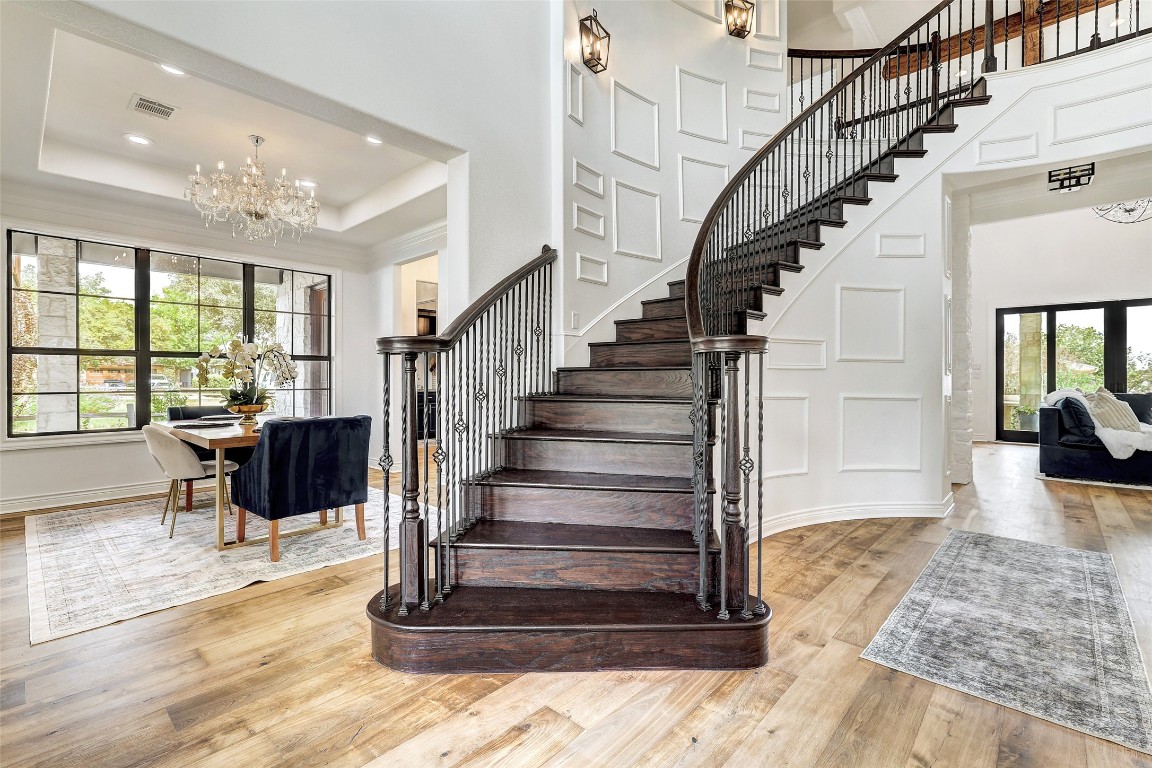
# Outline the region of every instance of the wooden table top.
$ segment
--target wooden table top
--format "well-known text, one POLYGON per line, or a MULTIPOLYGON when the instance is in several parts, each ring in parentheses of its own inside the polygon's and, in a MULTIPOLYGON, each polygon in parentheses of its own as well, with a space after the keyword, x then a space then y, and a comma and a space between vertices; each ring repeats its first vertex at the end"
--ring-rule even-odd
POLYGON ((186 442, 202 447, 212 449, 253 446, 258 442, 260 433, 254 430, 260 425, 242 427, 234 421, 215 424, 210 420, 179 420, 177 421, 155 421, 156 425, 170 428, 173 435, 186 442))

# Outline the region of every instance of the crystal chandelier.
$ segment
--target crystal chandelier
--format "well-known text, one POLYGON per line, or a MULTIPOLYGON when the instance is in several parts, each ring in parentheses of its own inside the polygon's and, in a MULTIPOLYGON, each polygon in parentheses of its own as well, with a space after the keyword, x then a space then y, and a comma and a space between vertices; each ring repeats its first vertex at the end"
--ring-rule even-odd
POLYGON ((1118 223, 1135 223, 1152 217, 1152 198, 1145 198, 1127 202, 1120 202, 1112 204, 1093 207, 1095 213, 1106 220, 1118 223))
POLYGON ((224 171, 225 163, 220 161, 208 180, 200 175, 201 166, 197 164, 195 174, 188 177, 191 184, 184 193, 204 219, 206 228, 213 222, 231 222, 233 236, 242 231, 251 242, 271 236, 275 244, 287 228, 291 237, 298 241, 315 226, 319 207, 314 190, 309 197, 305 195, 298 180, 289 182, 286 169, 269 184, 265 176, 265 164, 258 158, 258 148, 266 141, 262 136, 250 135, 249 139, 256 149, 256 157, 247 158, 236 177, 224 171))

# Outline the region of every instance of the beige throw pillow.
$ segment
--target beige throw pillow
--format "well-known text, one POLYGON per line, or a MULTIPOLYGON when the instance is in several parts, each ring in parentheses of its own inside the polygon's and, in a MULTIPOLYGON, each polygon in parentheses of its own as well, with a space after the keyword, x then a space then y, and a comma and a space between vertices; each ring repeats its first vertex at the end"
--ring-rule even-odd
POLYGON ((1102 387, 1094 393, 1086 394, 1085 398, 1089 403, 1089 409, 1092 416, 1104 427, 1119 430, 1141 432, 1140 422, 1129 404, 1116 398, 1110 391, 1102 387))

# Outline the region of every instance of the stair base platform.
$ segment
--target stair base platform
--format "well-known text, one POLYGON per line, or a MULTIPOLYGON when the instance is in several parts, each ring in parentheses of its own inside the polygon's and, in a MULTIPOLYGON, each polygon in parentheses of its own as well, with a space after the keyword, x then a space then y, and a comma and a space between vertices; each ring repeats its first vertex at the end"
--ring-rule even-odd
POLYGON ((772 610, 746 620, 735 617, 723 622, 715 617, 718 610, 700 611, 692 595, 643 592, 620 592, 459 586, 439 605, 400 616, 395 603, 399 587, 392 587, 393 606, 386 614, 380 608, 380 592, 367 605, 367 614, 372 624, 372 652, 377 662, 399 671, 419 673, 511 673, 533 671, 585 671, 635 669, 698 669, 721 670, 749 669, 765 665, 769 661, 768 630, 772 610))

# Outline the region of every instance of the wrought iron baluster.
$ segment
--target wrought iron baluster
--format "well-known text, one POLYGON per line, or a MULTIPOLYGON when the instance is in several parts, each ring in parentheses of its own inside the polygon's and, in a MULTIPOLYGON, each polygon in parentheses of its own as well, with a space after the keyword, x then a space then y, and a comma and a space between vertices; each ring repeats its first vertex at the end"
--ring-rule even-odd
MULTIPOLYGON (((742 528, 745 540, 749 529, 750 511, 750 472, 757 466, 752 460, 750 454, 750 390, 751 360, 750 353, 745 352, 743 356, 744 360, 744 396, 742 406, 744 427, 742 455, 739 467, 743 476, 743 513, 742 528)), ((753 617, 748 605, 747 594, 750 581, 749 576, 749 560, 746 544, 742 554, 743 566, 741 576, 741 591, 743 606, 740 615, 743 620, 753 617)))
POLYGON ((766 613, 766 607, 763 600, 762 578, 763 574, 763 485, 764 415, 764 395, 765 353, 761 351, 758 355, 758 450, 757 465, 758 469, 757 482, 757 604, 753 611, 756 615, 762 615, 766 613))
MULTIPOLYGON (((431 549, 431 535, 428 512, 429 486, 429 411, 430 407, 429 396, 429 363, 431 352, 425 352, 423 356, 423 370, 422 387, 423 399, 419 415, 422 432, 421 448, 423 465, 422 496, 421 512, 423 523, 423 552, 428 553, 431 549)), ((421 604, 421 609, 426 610, 430 609, 429 596, 426 589, 421 604)), ((432 557, 433 562, 427 563, 437 572, 436 579, 436 588, 439 595, 438 565, 432 557)), ((428 576, 426 569, 421 576, 426 583, 428 576)))
POLYGON ((389 582, 390 568, 390 549, 391 543, 390 528, 391 522, 390 518, 391 496, 389 492, 390 480, 390 471, 393 465, 390 442, 391 438, 391 394, 390 387, 392 355, 386 352, 383 356, 383 450, 378 464, 384 475, 384 565, 383 570, 384 586, 381 599, 381 610, 386 613, 392 607, 389 582))

